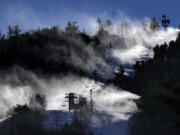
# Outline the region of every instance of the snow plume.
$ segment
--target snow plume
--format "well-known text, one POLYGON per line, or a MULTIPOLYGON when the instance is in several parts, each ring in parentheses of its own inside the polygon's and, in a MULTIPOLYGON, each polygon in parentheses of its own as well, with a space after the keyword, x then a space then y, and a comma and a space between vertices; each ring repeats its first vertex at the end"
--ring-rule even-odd
MULTIPOLYGON (((65 28, 68 21, 77 21, 77 25, 79 26, 80 31, 84 31, 91 35, 96 35, 98 28, 97 19, 98 17, 102 18, 102 24, 103 26, 108 18, 111 21, 113 25, 111 29, 107 29, 111 35, 111 36, 102 37, 102 42, 106 48, 109 43, 112 43, 114 47, 113 47, 110 55, 107 51, 107 56, 111 55, 116 58, 119 64, 134 64, 137 59, 141 59, 143 57, 153 57, 152 49, 155 45, 159 44, 163 44, 164 42, 168 42, 175 39, 178 33, 178 29, 171 27, 166 30, 152 31, 149 29, 150 19, 149 17, 145 17, 140 19, 127 15, 124 11, 116 11, 113 15, 106 11, 94 14, 75 11, 67 8, 63 8, 58 12, 52 14, 51 12, 47 14, 40 13, 36 13, 36 11, 30 7, 26 5, 14 5, 2 12, 6 12, 6 16, 3 16, 4 24, 12 25, 17 24, 25 31, 31 29, 37 29, 38 26, 43 27, 51 27, 55 25, 60 25, 61 29, 65 28), (122 29, 121 27, 123 23, 126 28, 122 29), (32 21, 28 20, 31 18, 32 21), (61 22, 61 24, 58 23, 61 22)), ((92 48, 86 48, 90 50, 93 56, 94 50, 91 51, 92 48)), ((82 62, 79 58, 77 61, 82 62)), ((99 61, 103 61, 100 58, 99 61)), ((91 67, 94 63, 90 65, 91 67)))
MULTIPOLYGON (((112 25, 108 27, 105 24, 106 19, 103 19, 102 25, 105 30, 108 31, 109 35, 103 34, 99 35, 100 39, 103 44, 107 45, 111 44, 111 53, 107 53, 107 56, 110 57, 115 58, 119 64, 124 64, 124 65, 128 64, 130 65, 134 64, 137 60, 147 58, 152 58, 153 56, 153 48, 157 45, 161 45, 165 43, 167 43, 167 44, 171 41, 176 39, 178 34, 179 30, 178 28, 170 27, 165 30, 163 29, 165 28, 159 28, 158 30, 154 30, 150 28, 151 23, 151 19, 147 17, 143 19, 139 20, 134 18, 129 17, 129 16, 122 12, 119 12, 116 17, 113 18, 109 15, 107 14, 103 17, 112 21, 112 25)), ((91 24, 95 24, 95 19, 90 19, 92 20, 91 24)))
POLYGON ((7 111, 18 104, 28 104, 30 100, 31 95, 32 97, 32 92, 30 87, 26 86, 17 87, 13 87, 9 85, 2 85, 1 83, 0 87, 1 91, 0 89, 0 118, 4 116, 7 111))
MULTIPOLYGON (((28 29, 28 27, 35 28, 38 26, 44 27, 45 26, 51 26, 56 24, 62 20, 69 21, 75 21, 80 22, 80 29, 88 25, 86 31, 92 35, 93 39, 95 35, 100 39, 101 43, 98 47, 94 42, 94 46, 90 44, 86 44, 80 39, 67 37, 68 44, 63 43, 59 45, 50 45, 45 46, 44 50, 40 49, 40 53, 44 51, 42 55, 48 66, 56 66, 57 62, 60 65, 66 63, 71 70, 73 71, 72 67, 76 67, 78 69, 82 69, 90 73, 96 69, 101 72, 102 76, 107 79, 112 78, 113 73, 118 66, 128 64, 132 66, 136 60, 152 57, 154 52, 152 50, 155 45, 175 40, 178 32, 178 30, 174 28, 169 28, 166 30, 153 31, 149 29, 149 19, 138 20, 127 16, 123 12, 119 12, 117 16, 113 17, 107 13, 97 15, 103 19, 103 25, 106 19, 110 19, 113 25, 113 29, 107 29, 109 33, 105 33, 98 34, 97 30, 98 26, 96 22, 97 16, 75 13, 73 20, 69 20, 63 18, 56 20, 60 15, 57 14, 50 18, 48 16, 46 20, 52 20, 52 22, 42 21, 43 15, 37 15, 29 8, 23 12, 18 10, 23 8, 18 8, 17 14, 15 17, 14 12, 7 11, 7 16, 10 14, 12 18, 6 18, 11 23, 16 19, 18 24, 29 25, 23 29, 28 29), (26 23, 29 14, 34 18, 32 24, 26 23), (121 24, 126 25, 126 29, 121 28, 121 24), (146 25, 141 25, 141 21, 145 21, 146 25), (107 54, 104 57, 101 52, 107 54)), ((13 71, 3 76, 1 72, 0 85, 0 115, 4 115, 4 113, 17 104, 29 104, 32 96, 36 94, 46 95, 47 101, 47 110, 67 110, 67 106, 64 108, 65 100, 65 94, 71 92, 83 95, 89 99, 89 93, 91 88, 93 91, 93 98, 95 110, 98 112, 92 119, 96 126, 100 126, 104 123, 115 122, 120 120, 129 118, 129 114, 137 110, 136 106, 133 100, 138 98, 138 96, 112 86, 106 86, 102 83, 96 83, 92 80, 83 76, 76 74, 68 74, 60 76, 42 77, 38 76, 31 72, 20 68, 15 68, 13 71), (105 117, 97 117, 101 115, 105 117)), ((63 32, 61 31, 61 37, 63 40, 63 32)), ((43 69, 42 65, 37 65, 43 69)))
POLYGON ((112 76, 112 72, 120 65, 128 65, 132 66, 138 60, 142 60, 150 58, 152 58, 154 54, 153 53, 153 48, 157 45, 161 45, 165 43, 167 43, 167 44, 171 41, 176 39, 178 34, 179 30, 178 28, 170 27, 165 30, 163 29, 165 28, 161 28, 158 30, 152 30, 150 27, 151 23, 151 19, 147 17, 141 19, 137 19, 129 16, 123 12, 122 11, 118 11, 115 16, 112 17, 111 15, 106 12, 103 13, 99 15, 102 19, 103 17, 101 24, 106 31, 110 34, 102 34, 98 35, 98 30, 97 17, 93 16, 89 16, 86 18, 88 26, 88 28, 87 32, 90 31, 92 32, 89 32, 93 35, 97 35, 105 49, 106 53, 106 59, 110 59, 108 60, 111 61, 106 64, 107 67, 104 67, 104 72, 109 73, 108 75, 106 74, 106 78, 110 77, 112 76), (109 27, 106 26, 106 20, 110 20, 113 24, 109 27), (110 43, 112 48, 110 50, 110 43))
POLYGON ((66 76, 61 78, 62 77, 42 78, 38 77, 32 73, 27 71, 23 71, 22 69, 18 69, 18 72, 11 76, 11 78, 6 77, 4 83, 0 85, 1 86, 0 93, 0 117, 4 116, 6 111, 7 111, 18 104, 22 105, 30 103, 30 99, 34 94, 38 94, 45 95, 47 100, 47 110, 59 110, 68 111, 68 105, 65 99, 66 93, 73 92, 77 94, 85 96, 90 101, 90 91, 92 88, 93 92, 94 109, 99 112, 105 112, 105 114, 112 116, 114 121, 122 119, 127 119, 128 117, 127 113, 130 113, 136 111, 136 106, 133 100, 138 98, 138 96, 129 93, 118 89, 113 86, 105 86, 101 83, 97 83, 93 80, 88 79, 84 77, 81 77, 70 74, 66 76), (19 74, 21 71, 21 77, 19 74), (121 108, 120 110, 117 108, 121 108))
POLYGON ((145 31, 140 27, 134 27, 131 33, 128 33, 128 35, 125 35, 124 39, 124 43, 126 47, 126 49, 117 48, 113 50, 113 56, 119 59, 122 64, 133 64, 138 60, 145 58, 152 58, 154 54, 153 53, 153 47, 155 47, 157 45, 161 45, 165 43, 169 43, 171 41, 176 39, 178 34, 179 30, 171 27, 166 30, 152 31, 145 31))
POLYGON ((106 27, 102 27, 109 32, 109 34, 101 32, 96 33, 100 40, 102 45, 106 50, 106 66, 101 71, 105 78, 110 78, 113 76, 113 72, 121 65, 126 66, 130 69, 126 69, 127 72, 132 72, 132 67, 135 63, 137 61, 142 60, 146 60, 153 57, 154 56, 153 52, 153 48, 157 45, 161 45, 165 43, 169 44, 168 43, 173 40, 176 40, 179 30, 179 29, 171 27, 170 27, 166 30, 165 31, 162 27, 158 30, 154 30, 150 29, 150 23, 151 23, 150 19, 147 19, 143 21, 146 23, 138 22, 137 20, 133 21, 132 19, 126 18, 127 20, 122 21, 122 20, 116 21, 118 20, 114 20, 113 27, 112 29, 106 29, 106 27))

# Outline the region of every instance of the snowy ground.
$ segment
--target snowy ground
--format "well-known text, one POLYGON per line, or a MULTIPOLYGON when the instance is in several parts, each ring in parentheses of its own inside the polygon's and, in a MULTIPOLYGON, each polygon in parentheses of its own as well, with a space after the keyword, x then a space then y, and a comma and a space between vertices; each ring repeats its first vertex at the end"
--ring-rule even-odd
MULTIPOLYGON (((88 115, 88 119, 89 127, 93 132, 96 135, 101 135, 99 134, 106 135, 127 135, 128 129, 128 123, 129 117, 133 115, 137 110, 137 109, 135 102, 133 101, 139 98, 138 96, 122 90, 118 90, 116 89, 112 86, 104 87, 102 86, 97 89, 94 93, 94 107, 93 112, 85 111, 85 114, 88 115)), ((53 111, 49 110, 47 114, 47 116, 44 122, 45 128, 48 129, 53 129, 53 130, 57 128, 57 118, 58 120, 58 125, 61 125, 66 123, 70 124, 71 123, 73 118, 73 114, 72 112, 64 111, 53 111)))
POLYGON ((47 111, 47 112, 44 122, 44 127, 47 129, 52 130, 56 130, 57 128, 57 121, 58 119, 58 124, 60 128, 62 126, 60 125, 66 124, 64 123, 71 124, 73 117, 73 113, 71 112, 65 112, 54 110, 50 110, 52 111, 47 111))
MULTIPOLYGON (((93 114, 91 123, 89 126, 90 130, 92 130, 94 134, 95 135, 127 135, 128 129, 128 119, 124 120, 118 120, 113 122, 112 120, 113 118, 112 116, 102 112, 100 113, 96 113, 98 112, 94 113, 93 114)), ((71 112, 52 111, 48 111, 44 122, 44 127, 48 130, 55 130, 57 129, 57 125, 56 120, 57 120, 57 116, 59 116, 58 122, 60 127, 64 124, 66 123, 71 124, 73 117, 73 113, 71 112)), ((4 119, 0 119, 0 124, 7 119, 8 118, 2 118, 4 119)))
MULTIPOLYGON (((94 112, 90 121, 91 121, 89 125, 89 129, 93 131, 94 135, 127 135, 128 129, 128 119, 121 119, 114 121, 113 120, 113 116, 109 115, 104 112, 94 112)), ((47 116, 44 122, 44 125, 46 129, 51 130, 56 130, 57 126, 57 115, 59 122, 58 120, 59 127, 66 123, 70 124, 72 121, 73 117, 73 113, 71 112, 52 111, 51 111, 48 111, 47 116)))

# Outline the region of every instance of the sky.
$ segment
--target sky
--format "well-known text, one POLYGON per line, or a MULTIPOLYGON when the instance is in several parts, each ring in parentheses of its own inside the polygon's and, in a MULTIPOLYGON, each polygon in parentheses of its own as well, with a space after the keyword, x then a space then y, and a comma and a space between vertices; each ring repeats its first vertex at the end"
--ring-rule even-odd
POLYGON ((94 19, 98 17, 105 19, 121 19, 125 16, 138 20, 142 20, 145 18, 150 17, 148 18, 155 17, 160 23, 162 14, 166 14, 171 21, 170 25, 174 27, 178 27, 180 23, 179 12, 180 12, 180 8, 177 6, 180 5, 180 1, 178 0, 119 0, 0 0, 0 30, 4 33, 7 29, 8 25, 18 25, 24 30, 28 30, 36 28, 39 26, 42 27, 57 25, 64 27, 68 21, 77 21, 79 25, 83 25, 81 26, 85 27, 92 24, 87 23, 94 19))

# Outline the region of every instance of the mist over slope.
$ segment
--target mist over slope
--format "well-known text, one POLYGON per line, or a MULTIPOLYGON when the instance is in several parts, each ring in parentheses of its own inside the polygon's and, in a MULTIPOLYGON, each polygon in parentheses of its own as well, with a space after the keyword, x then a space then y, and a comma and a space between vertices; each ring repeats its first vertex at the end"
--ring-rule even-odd
MULTIPOLYGON (((179 30, 173 28, 169 28, 166 30, 161 30, 154 31, 149 28, 150 21, 145 29, 139 22, 135 24, 129 21, 122 22, 127 24, 126 30, 120 32, 121 28, 117 24, 106 26, 101 21, 101 24, 97 24, 98 30, 94 35, 89 35, 79 30, 75 22, 69 22, 64 31, 56 27, 39 29, 27 32, 21 34, 18 27, 13 28, 9 27, 9 34, 5 36, 1 34, 0 45, 0 69, 1 73, 0 84, 1 88, 0 109, 2 115, 9 109, 18 104, 29 104, 32 95, 39 94, 45 95, 47 98, 47 109, 58 109, 62 105, 65 93, 70 92, 75 92, 82 94, 85 89, 85 94, 82 95, 88 95, 90 89, 95 89, 94 91, 100 91, 100 96, 107 98, 105 99, 96 100, 100 105, 103 101, 105 103, 101 109, 106 109, 107 103, 111 98, 117 96, 117 100, 111 102, 112 110, 116 112, 117 108, 116 103, 123 103, 127 101, 127 111, 131 110, 132 100, 139 97, 127 93, 128 96, 124 99, 120 96, 124 92, 110 85, 107 90, 104 86, 103 82, 113 77, 113 74, 120 65, 132 67, 136 60, 151 58, 154 55, 152 50, 155 45, 175 40, 179 30), (94 72, 97 71, 98 77, 97 81, 100 83, 94 84, 94 72), (123 101, 118 101, 121 97, 123 101), (119 29, 118 33, 116 29, 119 29)), ((105 111, 119 117, 120 114, 114 114, 108 110, 105 111)), ((136 107, 134 106, 132 110, 136 110, 136 107)))

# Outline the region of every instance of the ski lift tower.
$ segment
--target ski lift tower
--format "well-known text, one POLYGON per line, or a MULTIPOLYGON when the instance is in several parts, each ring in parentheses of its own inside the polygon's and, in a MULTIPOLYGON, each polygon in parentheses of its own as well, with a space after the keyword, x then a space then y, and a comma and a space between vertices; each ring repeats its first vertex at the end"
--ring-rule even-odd
MULTIPOLYGON (((106 48, 108 50, 110 50, 106 52, 108 53, 109 52, 110 57, 112 53, 112 51, 113 47, 114 49, 115 41, 113 46, 112 43, 109 43, 106 48)), ((107 56, 108 56, 108 55, 107 54, 107 56)))
POLYGON ((67 101, 69 104, 69 111, 73 110, 75 107, 75 100, 77 97, 78 96, 74 93, 70 93, 66 94, 66 97, 65 98, 69 100, 67 101))
POLYGON ((98 76, 98 72, 96 68, 93 73, 94 78, 95 82, 97 82, 98 76))
POLYGON ((94 90, 90 89, 90 109, 92 113, 93 111, 93 98, 92 97, 93 91, 94 90))
POLYGON ((165 15, 163 15, 162 18, 162 26, 164 27, 165 31, 170 23, 170 20, 166 18, 168 17, 165 15))

